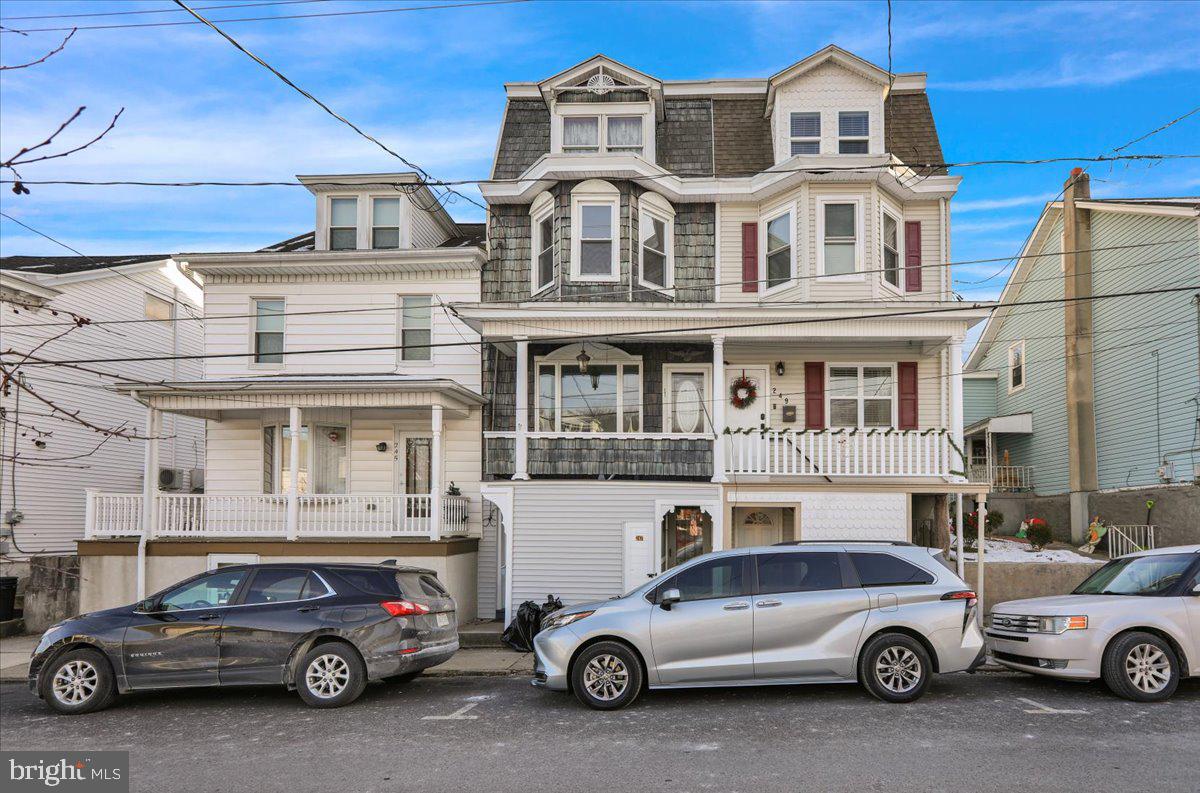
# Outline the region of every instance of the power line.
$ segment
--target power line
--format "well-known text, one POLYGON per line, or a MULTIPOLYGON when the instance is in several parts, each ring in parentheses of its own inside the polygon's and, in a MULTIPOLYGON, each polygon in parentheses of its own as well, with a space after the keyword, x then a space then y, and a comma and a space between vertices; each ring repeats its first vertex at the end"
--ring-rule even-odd
MULTIPOLYGON (((225 18, 214 21, 224 23, 232 23, 355 16, 416 11, 478 7, 526 2, 530 0, 478 0, 473 2, 446 3, 433 5, 411 6, 332 12, 324 12, 301 14, 284 14, 272 16, 233 18, 225 18)), ((80 30, 103 30, 181 26, 202 24, 196 21, 166 21, 162 22, 133 23, 73 26, 80 30)), ((23 28, 19 31, 10 31, 23 33, 40 32, 57 32, 73 29, 68 27, 45 27, 43 28, 23 28)), ((1 32, 11 32, 5 29, 1 32)))
MULTIPOLYGON (((153 14, 172 13, 178 13, 181 9, 171 8, 161 9, 81 13, 42 15, 12 16, 0 19, 0 23, 25 20, 83 18, 153 14)), ((323 2, 327 2, 331 0, 269 0, 271 1, 202 6, 196 7, 205 10, 232 8, 242 8, 283 5, 305 4, 323 2)))
MULTIPOLYGON (((993 310, 998 306, 963 303, 952 307, 925 308, 903 311, 844 317, 813 317, 761 322, 627 331, 615 333, 587 334, 571 334, 537 339, 538 343, 607 339, 617 339, 706 332, 724 330, 841 322, 858 319, 880 319, 959 312, 982 308, 993 310)), ((32 359, 24 365, 75 365, 105 363, 127 363, 166 360, 202 360, 252 357, 256 353, 248 351, 233 353, 206 353, 187 355, 154 356, 130 358, 103 358, 60 360, 44 360, 32 359)), ((284 350, 275 354, 283 356, 426 349, 471 346, 471 342, 432 342, 427 344, 406 344, 351 347, 284 350)), ((1053 298, 1028 301, 1014 301, 1004 306, 1045 305, 1169 293, 1200 290, 1200 284, 1069 298, 1053 298)))

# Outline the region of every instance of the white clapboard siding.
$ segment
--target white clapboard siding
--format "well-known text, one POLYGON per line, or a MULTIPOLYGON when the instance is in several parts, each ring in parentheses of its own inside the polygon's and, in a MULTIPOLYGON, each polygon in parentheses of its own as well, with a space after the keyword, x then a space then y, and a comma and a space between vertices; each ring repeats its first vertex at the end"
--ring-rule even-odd
MULTIPOLYGON (((105 437, 69 420, 50 416, 54 411, 27 394, 13 393, 2 399, 6 417, 0 433, 5 458, 0 475, 0 514, 13 507, 12 480, 15 471, 16 507, 25 517, 15 528, 14 558, 23 558, 26 553, 72 553, 83 532, 86 488, 118 493, 141 492, 145 442, 114 437, 100 445, 105 437), (52 433, 41 451, 34 446, 35 434, 22 425, 14 437, 15 421, 52 433), (15 439, 19 459, 40 465, 13 465, 10 459, 15 439)), ((137 265, 123 269, 125 277, 109 270, 87 276, 44 277, 38 282, 62 291, 48 303, 48 308, 74 312, 94 321, 144 319, 146 292, 177 299, 177 317, 189 316, 184 304, 200 315, 199 290, 184 283, 171 262, 154 267, 137 265)), ((37 354, 50 359, 117 358, 201 353, 201 322, 183 321, 110 326, 92 325, 79 328, 41 348, 37 354)), ((21 370, 39 395, 101 427, 123 427, 144 435, 146 409, 131 398, 108 391, 114 380, 60 367, 24 366, 21 370)), ((184 469, 186 488, 190 469, 204 467, 204 421, 180 416, 164 416, 159 465, 184 469)), ((52 316, 48 310, 31 311, 5 303, 0 306, 0 332, 4 347, 26 352, 63 330, 63 326, 15 327, 33 322, 62 322, 67 315, 52 316)), ((93 367, 134 380, 199 379, 201 366, 196 360, 98 363, 93 367)))

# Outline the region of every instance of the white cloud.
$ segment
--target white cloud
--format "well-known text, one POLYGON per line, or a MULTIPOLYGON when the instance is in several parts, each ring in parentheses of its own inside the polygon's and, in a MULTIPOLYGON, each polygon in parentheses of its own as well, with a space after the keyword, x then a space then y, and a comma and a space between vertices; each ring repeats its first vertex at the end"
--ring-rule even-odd
POLYGON ((1043 193, 1014 196, 1003 198, 956 201, 951 204, 952 212, 956 214, 1014 208, 1022 206, 1039 205, 1054 198, 1053 194, 1043 193))
POLYGON ((1062 55, 1055 66, 1035 68, 1010 74, 971 80, 936 82, 930 85, 936 89, 966 91, 1005 91, 1077 87, 1107 87, 1166 72, 1195 71, 1200 70, 1194 41, 1188 46, 1148 50, 1139 48, 1112 52, 1097 52, 1093 49, 1062 55))
POLYGON ((1021 226, 1032 226, 1033 221, 1026 217, 1018 217, 987 220, 969 221, 952 223, 952 233, 973 233, 1003 230, 1021 226))

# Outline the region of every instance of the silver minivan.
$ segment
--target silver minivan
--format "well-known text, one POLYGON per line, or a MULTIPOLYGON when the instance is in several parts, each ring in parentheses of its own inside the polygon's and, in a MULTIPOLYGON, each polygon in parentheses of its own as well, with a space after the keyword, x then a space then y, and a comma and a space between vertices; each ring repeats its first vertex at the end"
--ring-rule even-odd
POLYGON ((935 672, 973 671, 984 659, 984 641, 975 619, 976 594, 930 550, 905 543, 801 542, 709 553, 671 570, 619 598, 567 607, 547 617, 535 641, 534 686, 573 692, 584 704, 597 709, 618 709, 631 703, 643 689, 813 683, 861 682, 872 694, 888 702, 910 702, 921 696, 935 672))

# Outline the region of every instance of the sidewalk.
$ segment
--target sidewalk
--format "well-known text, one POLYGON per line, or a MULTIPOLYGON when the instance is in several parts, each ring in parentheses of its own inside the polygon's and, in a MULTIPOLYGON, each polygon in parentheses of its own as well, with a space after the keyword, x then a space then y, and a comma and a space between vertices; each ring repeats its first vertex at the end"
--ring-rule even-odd
MULTIPOLYGON (((425 675, 434 676, 463 676, 531 675, 533 667, 532 654, 497 648, 469 648, 458 651, 449 661, 425 671, 425 675)), ((30 656, 40 637, 36 636, 18 636, 0 639, 0 682, 25 681, 30 656)))

